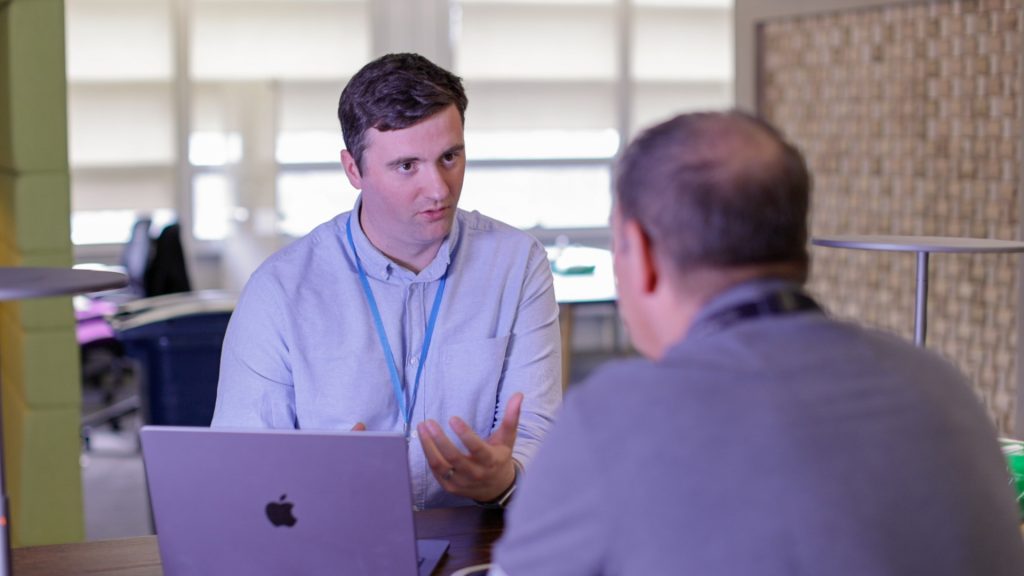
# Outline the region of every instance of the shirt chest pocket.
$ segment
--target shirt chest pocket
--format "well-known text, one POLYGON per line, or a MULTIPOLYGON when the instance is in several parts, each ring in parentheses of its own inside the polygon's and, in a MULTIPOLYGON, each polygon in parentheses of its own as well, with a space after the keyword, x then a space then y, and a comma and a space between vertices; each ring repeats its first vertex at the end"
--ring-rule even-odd
POLYGON ((510 336, 446 343, 441 352, 440 389, 446 416, 460 416, 469 423, 480 436, 485 438, 490 435, 495 416, 495 412, 510 336))

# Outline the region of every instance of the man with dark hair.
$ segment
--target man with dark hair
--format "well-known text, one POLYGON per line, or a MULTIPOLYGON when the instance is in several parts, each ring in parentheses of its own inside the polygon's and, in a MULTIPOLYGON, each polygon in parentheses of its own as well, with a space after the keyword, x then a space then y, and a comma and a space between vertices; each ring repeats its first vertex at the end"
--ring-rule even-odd
POLYGON ((612 225, 620 308, 637 348, 647 358, 609 364, 571 394, 539 453, 509 515, 504 536, 496 548, 494 573, 513 575, 639 574, 762 575, 1024 575, 1024 551, 1006 468, 991 425, 965 379, 941 357, 892 336, 829 318, 802 288, 808 272, 807 231, 810 179, 800 154, 766 123, 741 113, 683 115, 643 132, 627 149, 618 169, 612 225))
POLYGON ((352 211, 340 214, 269 258, 250 278, 233 315, 224 342, 214 426, 403 431, 409 440, 414 502, 417 507, 480 504, 505 505, 551 422, 552 414, 561 400, 559 332, 550 268, 543 247, 527 234, 487 217, 457 210, 465 169, 463 125, 467 101, 460 79, 416 54, 390 54, 368 64, 353 77, 341 95, 338 113, 346 146, 340 156, 347 178, 361 193, 352 211))
POLYGON ((372 128, 381 131, 392 131, 406 128, 453 105, 463 125, 468 101, 458 77, 436 66, 428 60, 416 54, 392 54, 378 60, 362 69, 346 86, 339 101, 338 115, 347 152, 360 167, 367 142, 367 131, 372 128))

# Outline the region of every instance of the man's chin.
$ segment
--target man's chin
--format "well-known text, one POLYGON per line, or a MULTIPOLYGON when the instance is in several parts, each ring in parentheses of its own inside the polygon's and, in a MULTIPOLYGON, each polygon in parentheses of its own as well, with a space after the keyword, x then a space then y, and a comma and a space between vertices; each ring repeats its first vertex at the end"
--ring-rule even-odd
POLYGON ((427 243, 439 243, 444 241, 449 235, 453 227, 453 223, 452 219, 447 219, 430 223, 421 229, 422 235, 422 239, 427 243))

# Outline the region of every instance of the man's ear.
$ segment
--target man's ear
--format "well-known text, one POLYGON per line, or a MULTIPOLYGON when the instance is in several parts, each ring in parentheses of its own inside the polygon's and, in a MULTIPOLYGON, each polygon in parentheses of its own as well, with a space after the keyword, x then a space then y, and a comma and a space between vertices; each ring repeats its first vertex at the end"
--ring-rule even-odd
POLYGON ((361 180, 361 173, 357 162, 347 149, 343 149, 341 152, 341 162, 345 173, 351 185, 355 188, 360 190, 362 189, 361 180))
POLYGON ((654 253, 653 244, 649 236, 636 220, 628 219, 622 223, 623 240, 629 248, 627 256, 630 275, 638 293, 648 294, 654 292, 658 285, 660 278, 660 270, 654 253))

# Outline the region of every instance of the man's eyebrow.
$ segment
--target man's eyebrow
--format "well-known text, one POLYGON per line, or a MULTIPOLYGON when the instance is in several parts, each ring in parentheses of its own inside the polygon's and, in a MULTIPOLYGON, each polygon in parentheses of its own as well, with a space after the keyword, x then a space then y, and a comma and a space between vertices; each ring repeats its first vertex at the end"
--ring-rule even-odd
POLYGON ((445 151, 442 155, 444 155, 456 153, 460 153, 464 152, 465 148, 465 144, 458 144, 451 147, 445 151))

